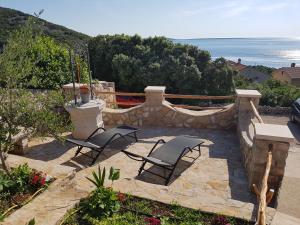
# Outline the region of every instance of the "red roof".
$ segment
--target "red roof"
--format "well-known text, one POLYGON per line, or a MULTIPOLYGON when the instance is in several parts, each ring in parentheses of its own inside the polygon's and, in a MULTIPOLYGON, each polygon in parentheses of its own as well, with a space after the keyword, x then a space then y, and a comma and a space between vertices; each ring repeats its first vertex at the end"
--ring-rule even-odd
POLYGON ((279 71, 284 72, 291 78, 300 78, 300 67, 283 67, 278 69, 279 71))
POLYGON ((234 62, 235 61, 228 60, 227 62, 229 66, 230 66, 239 71, 240 71, 246 68, 247 66, 243 64, 234 62))

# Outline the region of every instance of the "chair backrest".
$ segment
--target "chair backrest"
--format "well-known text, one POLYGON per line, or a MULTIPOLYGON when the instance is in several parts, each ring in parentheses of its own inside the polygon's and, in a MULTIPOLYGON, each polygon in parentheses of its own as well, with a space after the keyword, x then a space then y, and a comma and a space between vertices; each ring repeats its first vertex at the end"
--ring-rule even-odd
MULTIPOLYGON (((158 159, 173 165, 177 162, 182 153, 186 147, 190 147, 191 149, 195 147, 202 142, 200 141, 202 140, 193 137, 185 136, 179 136, 164 144, 155 150, 149 155, 152 157, 158 159)), ((183 155, 187 153, 189 151, 187 148, 183 155)))

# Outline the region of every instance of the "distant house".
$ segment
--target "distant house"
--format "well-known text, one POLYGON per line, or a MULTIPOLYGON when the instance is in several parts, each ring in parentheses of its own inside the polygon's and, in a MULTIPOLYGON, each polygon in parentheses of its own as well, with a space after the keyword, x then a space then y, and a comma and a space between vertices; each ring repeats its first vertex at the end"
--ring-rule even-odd
POLYGON ((230 66, 239 72, 240 75, 246 78, 250 81, 253 82, 260 83, 270 78, 271 77, 269 74, 261 72, 250 66, 249 66, 242 64, 241 63, 241 59, 238 59, 238 62, 231 61, 227 61, 228 65, 230 66))
POLYGON ((300 87, 300 67, 296 67, 295 63, 292 63, 291 67, 283 67, 276 70, 272 73, 273 78, 280 81, 285 83, 294 85, 298 87, 300 87))

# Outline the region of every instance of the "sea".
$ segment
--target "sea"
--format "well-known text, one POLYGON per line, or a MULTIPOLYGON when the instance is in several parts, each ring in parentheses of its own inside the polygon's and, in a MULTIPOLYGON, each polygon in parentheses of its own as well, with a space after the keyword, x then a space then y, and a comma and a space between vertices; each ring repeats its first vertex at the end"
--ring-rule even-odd
POLYGON ((220 57, 237 62, 238 58, 242 59, 241 60, 242 64, 249 65, 262 65, 275 68, 286 67, 291 66, 291 63, 296 63, 297 66, 300 66, 300 38, 203 38, 199 39, 170 39, 175 43, 194 45, 201 49, 209 51, 213 59, 220 57))

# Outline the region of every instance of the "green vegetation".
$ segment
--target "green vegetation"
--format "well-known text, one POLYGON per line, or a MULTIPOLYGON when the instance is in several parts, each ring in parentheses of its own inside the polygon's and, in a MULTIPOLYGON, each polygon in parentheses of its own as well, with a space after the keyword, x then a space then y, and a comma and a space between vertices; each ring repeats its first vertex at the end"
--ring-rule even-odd
MULTIPOLYGON (((59 114, 55 109, 64 105, 65 100, 60 91, 50 91, 46 93, 32 93, 27 89, 29 81, 34 80, 34 75, 30 76, 32 71, 43 67, 45 65, 35 66, 36 61, 32 62, 33 57, 27 57, 28 49, 32 51, 31 46, 35 46, 36 41, 40 40, 39 36, 35 36, 31 24, 31 20, 19 30, 13 33, 8 42, 5 50, 0 56, 0 66, 1 70, 0 83, 2 87, 0 89, 0 113, 1 117, 0 124, 0 158, 2 166, 6 173, 10 175, 10 169, 5 160, 7 152, 14 148, 14 137, 19 134, 30 133, 31 135, 50 136, 58 137, 59 134, 68 128, 68 119, 59 114)), ((48 65, 53 65, 52 62, 48 65)), ((59 69, 61 67, 54 67, 59 69)), ((46 68, 51 68, 47 66, 46 68)), ((39 81, 37 76, 37 81, 39 81)))
MULTIPOLYGON (((85 46, 88 41, 90 37, 86 35, 72 30, 62 26, 51 23, 41 19, 38 19, 40 25, 40 29, 42 30, 44 35, 54 38, 57 42, 69 45, 79 53, 84 52, 86 47, 85 46)), ((8 39, 11 32, 18 29, 23 25, 24 25, 30 16, 30 15, 12 9, 4 8, 0 7, 0 50, 3 44, 7 42, 8 39)))
POLYGON ((6 173, 0 170, 0 221, 10 212, 9 210, 12 206, 16 206, 13 208, 18 208, 24 205, 29 201, 33 194, 37 192, 38 190, 45 189, 52 180, 44 174, 35 170, 31 169, 27 164, 23 164, 11 170, 11 172, 9 175, 6 173))
POLYGON ((113 36, 106 35, 102 36, 98 36, 90 40, 89 44, 89 48, 91 60, 91 68, 93 72, 93 77, 100 80, 115 81, 117 89, 124 91, 137 92, 142 92, 147 85, 166 85, 168 93, 192 94, 225 95, 232 93, 233 89, 232 78, 235 73, 227 66, 226 61, 222 58, 212 61, 210 55, 207 51, 202 51, 195 46, 176 44, 164 37, 157 37, 144 39, 139 36, 115 35, 113 36))
POLYGON ((273 68, 261 65, 256 65, 258 66, 250 66, 253 68, 263 73, 271 75, 272 73, 275 69, 276 68, 273 68))
POLYGON ((235 79, 235 84, 237 88, 250 89, 255 89, 259 91, 262 95, 262 97, 260 101, 260 105, 265 105, 275 107, 275 106, 290 107, 293 102, 298 98, 300 97, 300 89, 292 85, 285 84, 279 81, 272 79, 267 80, 261 84, 253 83, 250 82, 246 79, 240 76, 236 76, 235 79))
MULTIPOLYGON (((19 29, 11 33, 10 37, 7 41, 4 51, 0 56, 0 73, 4 75, 10 73, 10 70, 14 70, 21 77, 20 81, 23 88, 57 89, 61 88, 62 85, 72 81, 72 78, 70 70, 70 62, 68 50, 63 46, 57 43, 51 38, 42 35, 40 30, 36 29, 37 19, 32 17, 19 29)), ((78 56, 76 62, 80 64, 82 81, 88 82, 87 64, 78 56)), ((1 81, 2 86, 6 86, 7 80, 3 79, 1 81)))

